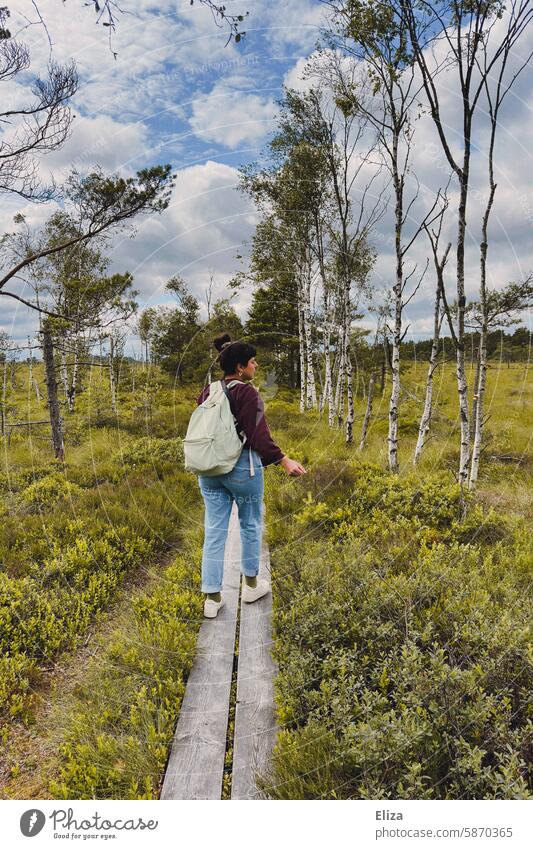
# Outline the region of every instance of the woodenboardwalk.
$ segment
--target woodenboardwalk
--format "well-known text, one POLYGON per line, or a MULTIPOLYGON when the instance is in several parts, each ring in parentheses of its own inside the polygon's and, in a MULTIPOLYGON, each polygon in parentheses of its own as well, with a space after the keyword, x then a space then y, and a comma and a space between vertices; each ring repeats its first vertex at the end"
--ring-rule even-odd
MULTIPOLYGON (((160 797, 164 800, 175 799, 221 799, 232 674, 234 666, 237 613, 240 595, 240 564, 241 554, 240 533, 236 503, 231 514, 225 553, 223 593, 225 604, 215 619, 203 621, 199 632, 196 657, 189 676, 160 797)), ((255 773, 266 770, 277 733, 274 711, 273 680, 276 669, 270 653, 272 597, 271 593, 251 604, 245 604, 241 600, 235 721, 231 794, 232 799, 260 799, 255 783, 255 773)), ((260 576, 270 579, 268 547, 263 539, 260 576)))

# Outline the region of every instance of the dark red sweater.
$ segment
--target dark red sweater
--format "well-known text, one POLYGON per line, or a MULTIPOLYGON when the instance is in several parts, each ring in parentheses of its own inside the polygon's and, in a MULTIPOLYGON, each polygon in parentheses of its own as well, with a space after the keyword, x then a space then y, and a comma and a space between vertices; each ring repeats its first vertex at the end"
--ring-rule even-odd
MULTIPOLYGON (((273 463, 279 463, 284 454, 273 440, 264 413, 264 403, 256 389, 249 383, 236 383, 227 390, 232 395, 234 412, 237 421, 236 428, 238 432, 244 431, 246 438, 245 447, 251 447, 260 454, 262 465, 266 466, 273 463)), ((209 385, 206 385, 196 400, 198 405, 204 401, 209 395, 209 385)))

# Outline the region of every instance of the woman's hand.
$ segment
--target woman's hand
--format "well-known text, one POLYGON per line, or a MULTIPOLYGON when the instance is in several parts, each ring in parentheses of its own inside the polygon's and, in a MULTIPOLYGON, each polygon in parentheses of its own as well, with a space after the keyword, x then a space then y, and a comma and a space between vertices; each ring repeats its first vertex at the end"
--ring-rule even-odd
POLYGON ((297 461, 290 459, 286 454, 280 462, 280 464, 290 476, 299 476, 307 473, 305 468, 297 461))

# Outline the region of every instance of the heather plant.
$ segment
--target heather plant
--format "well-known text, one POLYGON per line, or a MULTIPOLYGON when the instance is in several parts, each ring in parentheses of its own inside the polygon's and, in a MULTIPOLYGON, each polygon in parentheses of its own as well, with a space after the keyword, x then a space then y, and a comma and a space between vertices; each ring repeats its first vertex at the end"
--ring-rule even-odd
POLYGON ((280 669, 276 681, 277 714, 281 726, 270 773, 261 778, 261 788, 271 798, 529 798, 532 790, 528 755, 531 736, 530 588, 532 549, 523 519, 502 516, 493 509, 471 502, 466 520, 459 520, 459 488, 449 473, 397 477, 371 464, 354 464, 354 483, 333 487, 316 499, 309 488, 299 511, 274 488, 267 494, 272 526, 286 525, 281 541, 270 536, 274 596, 274 653, 280 669))

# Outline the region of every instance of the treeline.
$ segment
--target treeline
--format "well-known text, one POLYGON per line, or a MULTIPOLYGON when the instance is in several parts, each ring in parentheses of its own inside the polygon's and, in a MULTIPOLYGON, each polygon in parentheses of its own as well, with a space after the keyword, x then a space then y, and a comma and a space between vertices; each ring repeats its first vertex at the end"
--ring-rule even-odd
MULTIPOLYGON (((244 323, 227 297, 212 304, 212 285, 201 296, 208 320, 200 320, 200 303, 180 277, 172 277, 165 288, 178 302, 142 311, 137 324, 145 363, 158 364, 180 382, 209 380, 212 376, 212 337, 221 330, 256 341, 263 363, 274 371, 274 380, 300 390, 300 409, 323 412, 331 428, 343 427, 347 444, 354 443, 355 398, 362 384, 368 401, 358 448, 363 451, 376 385, 384 386, 384 369, 389 371, 387 458, 390 471, 399 472, 399 419, 403 402, 402 361, 424 355, 427 365, 426 391, 413 463, 419 460, 431 435, 434 373, 444 357, 455 361, 460 432, 458 478, 462 486, 476 486, 483 441, 485 388, 489 356, 528 357, 521 337, 501 335, 533 304, 533 273, 490 290, 487 275, 491 244, 491 218, 497 187, 500 110, 528 61, 514 58, 533 14, 531 3, 476 0, 466 3, 407 0, 334 0, 321 34, 321 46, 307 62, 304 90, 285 88, 274 132, 260 161, 241 169, 239 188, 253 203, 259 220, 251 240, 248 267, 229 282, 229 289, 252 288, 252 305, 244 323), (407 343, 406 307, 419 297, 423 280, 425 293, 433 293, 431 341, 407 343), (424 186, 417 136, 423 114, 436 133, 435 169, 440 185, 424 186), (466 298, 466 232, 479 232, 477 292, 471 300, 466 298), (458 134, 447 118, 442 89, 456 95, 458 134), (380 248, 387 255, 386 285, 377 286, 373 273, 380 248), (371 311, 377 331, 370 336, 358 321, 371 311), (389 233, 377 230, 389 212, 389 233), (473 199, 473 173, 479 174, 473 199), (468 358, 477 368, 467 372, 468 358), (483 164, 474 159, 483 149, 483 164)), ((61 126, 47 138, 30 137, 9 154, 13 182, 0 187, 0 193, 20 192, 20 176, 27 200, 62 198, 62 205, 38 231, 32 231, 22 214, 14 217, 15 230, 0 237, 4 265, 0 294, 19 300, 39 314, 39 329, 27 347, 41 351, 45 365, 48 408, 56 458, 64 455, 61 399, 72 414, 86 369, 96 365, 107 369, 112 407, 116 411, 118 369, 138 306, 131 273, 109 274, 103 250, 110 235, 132 225, 139 215, 163 212, 167 208, 174 179, 170 164, 141 169, 134 178, 103 174, 101 167, 82 177, 74 168, 63 187, 34 185, 30 150, 60 147, 67 135, 72 116, 67 103, 78 85, 74 67, 66 67, 52 79, 50 93, 31 109, 45 120, 51 110, 61 126), (8 288, 23 274, 31 297, 23 298, 8 288)), ((22 45, 4 33, 7 80, 30 62, 22 45)))
MULTIPOLYGON (((504 362, 528 362, 531 357, 531 331, 526 327, 521 326, 515 329, 513 333, 507 333, 502 329, 489 332, 486 337, 487 358, 500 359, 504 362)), ((416 341, 404 342, 401 346, 401 358, 407 360, 428 361, 431 351, 432 339, 425 339, 416 341)), ((480 343, 480 332, 465 333, 465 353, 471 364, 477 361, 480 343)), ((453 341, 449 336, 441 337, 440 350, 443 357, 452 359, 455 353, 453 341)))

